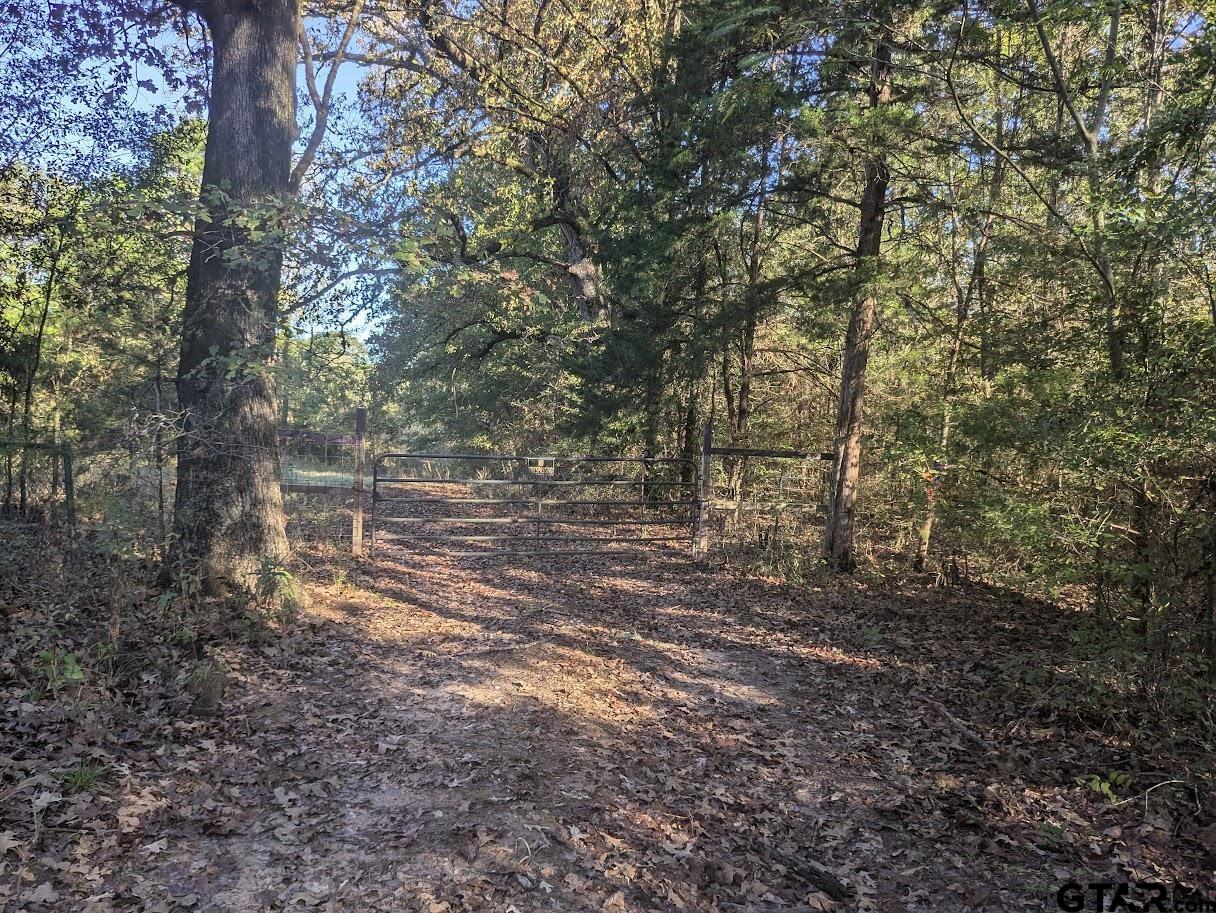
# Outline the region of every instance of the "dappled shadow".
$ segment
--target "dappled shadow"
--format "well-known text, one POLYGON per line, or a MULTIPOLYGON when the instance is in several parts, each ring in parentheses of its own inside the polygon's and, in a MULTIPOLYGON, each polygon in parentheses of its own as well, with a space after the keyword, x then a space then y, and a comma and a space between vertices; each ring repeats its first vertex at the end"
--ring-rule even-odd
POLYGON ((788 908, 892 911, 1042 908, 1056 866, 1117 875, 1144 858, 1091 860, 1056 824, 1062 795, 1086 803, 1071 766, 1109 759, 1058 752, 1061 733, 1050 720, 1024 719, 999 670, 1005 659, 1064 630, 1055 610, 999 594, 877 591, 843 583, 823 590, 731 575, 682 560, 567 558, 511 561, 384 555, 348 569, 317 595, 315 631, 295 637, 269 668, 248 669, 246 691, 228 708, 208 776, 174 787, 191 795, 199 820, 162 830, 174 840, 153 880, 158 890, 188 890, 218 910, 256 910, 316 906, 356 910, 776 910, 788 908))

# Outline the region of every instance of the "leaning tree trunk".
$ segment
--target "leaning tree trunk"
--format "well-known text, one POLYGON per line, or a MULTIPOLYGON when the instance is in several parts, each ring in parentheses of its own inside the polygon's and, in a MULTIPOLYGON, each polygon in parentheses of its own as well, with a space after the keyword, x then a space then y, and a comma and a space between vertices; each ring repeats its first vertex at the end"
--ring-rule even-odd
POLYGON ((260 565, 283 560, 286 550, 276 420, 276 390, 271 372, 283 258, 284 202, 288 194, 291 151, 296 132, 295 93, 299 0, 215 0, 196 6, 209 24, 215 52, 201 197, 204 213, 195 226, 183 320, 178 386, 184 425, 179 442, 174 522, 175 542, 169 556, 169 572, 182 579, 196 580, 204 595, 233 595, 252 589, 260 565))
MULTIPOLYGON (((860 287, 851 315, 846 337, 823 544, 823 555, 830 566, 849 571, 855 565, 854 530, 860 471, 863 402, 870 343, 875 327, 876 303, 873 282, 880 252, 889 170, 880 149, 872 149, 865 163, 865 182, 862 198, 856 264, 860 287)), ((870 108, 875 109, 891 103, 891 47, 880 38, 876 43, 871 62, 870 108)))

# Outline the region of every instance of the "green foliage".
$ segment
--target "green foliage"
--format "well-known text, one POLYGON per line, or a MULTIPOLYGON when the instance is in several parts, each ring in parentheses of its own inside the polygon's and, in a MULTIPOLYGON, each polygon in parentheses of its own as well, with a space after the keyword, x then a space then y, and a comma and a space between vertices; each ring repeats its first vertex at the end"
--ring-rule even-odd
MULTIPOLYGON (((477 48, 475 63, 441 55, 436 76, 397 73, 365 95, 390 113, 381 137, 399 155, 427 157, 456 142, 468 151, 410 187, 418 203, 410 228, 427 254, 399 284, 370 347, 396 433, 420 442, 491 448, 696 452, 698 429, 711 422, 719 442, 827 449, 835 432, 839 354, 849 309, 864 291, 878 299, 880 328, 869 350, 861 524, 872 556, 923 550, 932 564, 963 556, 974 575, 1053 597, 1088 601, 1113 647, 1134 631, 1137 678, 1166 662, 1183 683, 1207 674, 1216 643, 1212 598, 1216 450, 1216 296, 1208 263, 1215 238, 1210 92, 1210 16, 1159 25, 1124 14, 1111 33, 1111 9, 1066 3, 977 9, 848 3, 827 7, 690 1, 680 5, 681 28, 598 4, 549 20, 531 3, 512 6, 515 25, 479 13, 445 27, 459 46, 477 48), (868 159, 890 173, 880 258, 857 258, 857 218, 868 159), (545 65, 547 45, 585 14, 619 22, 616 55, 584 43, 560 48, 561 70, 545 65), (870 57, 885 34, 895 53, 891 104, 869 105, 870 57), (590 319, 571 270, 590 259, 599 277, 607 312, 590 319), (519 50, 509 32, 535 20, 545 23, 529 53, 519 50), (485 97, 429 90, 482 81, 485 97), (1092 142, 1085 131, 1101 107, 1102 128, 1092 142), (431 128, 400 133, 421 117, 431 128)), ((811 538, 760 551, 767 566, 792 572, 791 553, 813 562, 811 538)))
POLYGON ((253 594, 254 606, 265 614, 272 620, 281 626, 292 622, 304 607, 304 594, 299 584, 288 568, 279 561, 263 555, 260 559, 255 572, 253 584, 253 594))
MULTIPOLYGON (((858 534, 878 576, 911 561, 925 573, 958 560, 972 575, 1079 606, 1075 667, 1042 683, 1091 707, 1167 690, 1201 713, 1216 669, 1216 288, 1211 267, 1215 228, 1212 6, 1137 10, 1059 0, 1030 5, 691 0, 670 4, 519 2, 432 16, 385 9, 382 27, 359 36, 369 57, 412 62, 379 70, 352 92, 353 132, 318 161, 325 172, 293 206, 261 205, 230 213, 232 230, 291 253, 274 369, 282 425, 346 433, 355 407, 371 401, 373 430, 386 442, 518 451, 696 454, 703 426, 724 444, 829 450, 837 432, 837 400, 849 314, 864 295, 877 302, 878 330, 868 342, 858 534), (862 255, 858 216, 882 185, 879 256, 862 255), (892 54, 889 101, 878 104, 884 51, 892 54)), ((96 454, 79 485, 82 514, 107 526, 148 530, 146 553, 163 548, 177 418, 174 383, 190 223, 207 210, 196 200, 203 124, 188 122, 152 137, 106 179, 69 178, 30 158, 0 172, 0 403, 7 437, 65 442, 96 454)), ((752 556, 764 570, 807 579, 819 572, 814 529, 758 532, 752 556)), ((4 455, 4 508, 25 512, 63 487, 53 473, 4 455)), ((762 461, 719 462, 714 480, 729 498, 786 481, 762 461)), ((207 365, 237 384, 262 379, 263 352, 215 351, 207 365)), ((342 479, 325 449, 296 468, 315 478, 342 479)), ((199 582, 186 577, 163 608, 184 618, 199 582)), ((804 471, 797 499, 820 504, 822 487, 804 471)), ((264 567, 268 591, 287 587, 278 567, 264 567)))
MULTIPOLYGON (((10 214, 0 225, 0 408, 1 436, 44 442, 69 442, 79 452, 111 451, 78 466, 77 505, 82 517, 106 517, 109 526, 127 528, 155 544, 162 531, 174 418, 177 333, 184 297, 189 228, 195 216, 204 124, 188 120, 174 130, 152 136, 126 171, 83 184, 37 170, 16 168, 0 173, 0 189, 10 214)), ((5 457, 2 503, 20 508, 57 495, 58 477, 35 485, 23 465, 5 457)))
POLYGON ((336 433, 350 433, 355 409, 368 403, 371 397, 370 384, 374 370, 365 344, 359 339, 343 332, 319 331, 312 329, 305 333, 285 333, 280 337, 275 371, 280 401, 280 425, 336 433))
POLYGON ((76 655, 72 652, 57 647, 39 652, 35 666, 51 693, 56 696, 66 687, 83 685, 86 680, 85 672, 76 655))
POLYGON ((1118 804, 1120 800, 1116 790, 1125 788, 1132 782, 1129 774, 1116 771, 1103 776, 1099 774, 1091 774, 1076 778, 1076 783, 1087 788, 1103 797, 1112 805, 1118 804))
POLYGON ((70 794, 93 791, 102 780, 107 772, 107 767, 103 763, 82 760, 63 774, 61 780, 63 789, 70 794))

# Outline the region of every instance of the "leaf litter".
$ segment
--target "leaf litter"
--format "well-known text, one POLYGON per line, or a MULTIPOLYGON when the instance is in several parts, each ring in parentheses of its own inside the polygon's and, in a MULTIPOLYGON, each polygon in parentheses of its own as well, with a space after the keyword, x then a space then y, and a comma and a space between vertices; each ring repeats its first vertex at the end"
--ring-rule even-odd
MULTIPOLYGON (((0 784, 0 908, 17 911, 583 911, 950 911, 1044 909, 1064 881, 1174 880, 1212 890, 1216 859, 1209 770, 1202 752, 1097 726, 1043 701, 1008 662, 1063 642, 1066 619, 1055 608, 982 588, 946 590, 846 582, 800 587, 667 559, 555 558, 523 564, 415 555, 360 563, 313 584, 311 613, 272 643, 243 640, 210 643, 205 661, 223 672, 222 697, 202 701, 182 658, 170 652, 111 688, 36 694, 18 636, 5 639, 0 784)), ((5 622, 20 635, 20 613, 5 622)))

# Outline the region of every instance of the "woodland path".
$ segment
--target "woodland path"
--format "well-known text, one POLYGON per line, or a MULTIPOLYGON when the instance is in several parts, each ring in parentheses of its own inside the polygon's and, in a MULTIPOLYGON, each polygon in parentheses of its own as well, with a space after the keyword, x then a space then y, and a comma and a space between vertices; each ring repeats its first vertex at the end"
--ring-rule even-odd
POLYGON ((1073 872, 1150 871, 1154 845, 1102 837, 1104 811, 1073 780, 1092 759, 1052 755, 1060 731, 999 714, 1006 696, 983 685, 1028 631, 1049 634, 1044 608, 987 593, 799 588, 697 567, 683 560, 565 559, 523 565, 432 558, 367 564, 317 589, 307 626, 280 646, 222 653, 233 680, 221 712, 165 755, 164 777, 146 791, 146 806, 128 808, 123 895, 142 898, 147 910, 524 911, 1054 910, 1054 891, 1073 872))

